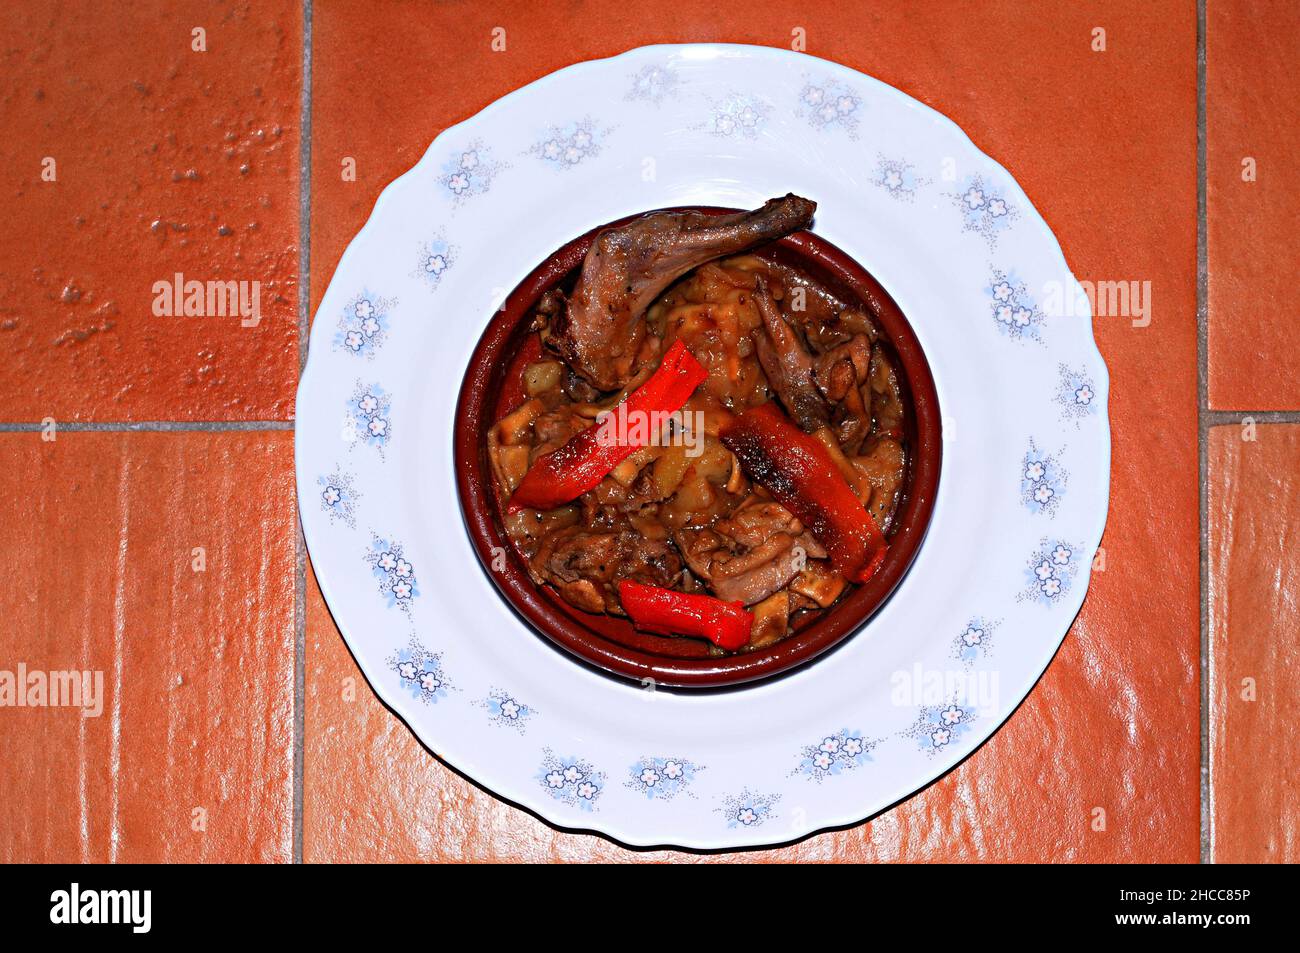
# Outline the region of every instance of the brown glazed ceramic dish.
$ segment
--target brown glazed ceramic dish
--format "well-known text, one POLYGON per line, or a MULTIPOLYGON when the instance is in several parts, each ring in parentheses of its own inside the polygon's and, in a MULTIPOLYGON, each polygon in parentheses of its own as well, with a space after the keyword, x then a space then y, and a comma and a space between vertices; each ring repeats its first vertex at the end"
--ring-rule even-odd
MULTIPOLYGON (((596 233, 628 218, 598 227, 565 245, 546 260, 515 289, 489 323, 472 355, 460 393, 454 427, 454 449, 458 490, 468 533, 485 571, 511 606, 554 644, 583 660, 615 675, 672 687, 722 687, 766 677, 812 660, 858 630, 896 587, 911 563, 926 532, 934 504, 941 463, 941 429, 937 395, 926 358, 906 318, 879 283, 841 250, 806 230, 761 248, 756 254, 797 266, 846 299, 866 307, 891 345, 906 386, 909 466, 900 507, 884 562, 877 573, 799 631, 764 649, 714 658, 703 640, 665 637, 637 631, 625 618, 585 613, 570 606, 549 587, 535 584, 504 530, 486 449, 486 432, 509 408, 498 406, 501 389, 528 329, 531 310, 545 290, 571 285, 596 233), (504 570, 493 570, 493 553, 507 553, 504 570)), ((718 214, 735 210, 698 207, 699 211, 718 214)))

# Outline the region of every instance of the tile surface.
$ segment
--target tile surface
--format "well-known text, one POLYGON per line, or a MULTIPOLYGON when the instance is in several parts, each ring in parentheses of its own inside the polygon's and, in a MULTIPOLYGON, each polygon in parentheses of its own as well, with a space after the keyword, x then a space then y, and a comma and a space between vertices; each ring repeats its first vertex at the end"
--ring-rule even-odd
POLYGON ((6 568, 0 588, 6 619, 0 630, 0 670, 102 672, 103 713, 89 718, 68 707, 0 707, 0 862, 290 861, 292 854, 292 766, 294 526, 291 434, 283 433, 62 433, 51 443, 34 433, 0 434, 0 561, 6 568), (194 548, 203 547, 204 571, 194 572, 194 548))
POLYGON ((138 4, 12 3, 0 7, 0 44, 4 65, 0 89, 0 163, 4 168, 3 203, 8 227, 0 232, 0 420, 260 420, 290 418, 297 371, 298 176, 301 52, 300 4, 292 0, 253 4, 150 1, 138 4), (251 313, 253 282, 258 282, 259 324, 249 328, 231 316, 154 316, 155 281, 172 281, 178 272, 190 281, 244 281, 251 313), (195 28, 205 30, 206 52, 193 51, 195 28))
MULTIPOLYGON (((1095 575, 1084 610, 1046 676, 1000 732, 953 773, 868 825, 817 836, 791 847, 742 855, 751 859, 832 859, 1197 860, 1199 839, 1199 780, 1195 277, 1196 141, 1195 7, 1179 3, 1054 8, 1052 18, 1029 17, 1017 3, 986 3, 972 18, 930 8, 886 12, 857 6, 812 10, 802 3, 758 3, 737 14, 694 0, 657 11, 654 18, 610 2, 574 4, 569 21, 594 25, 556 33, 553 15, 542 8, 417 7, 389 2, 363 5, 317 0, 314 7, 312 301, 319 301, 339 256, 386 183, 412 165, 437 133, 511 90, 564 65, 652 42, 721 40, 787 45, 794 27, 805 29, 809 52, 873 74, 948 115, 1018 179, 1056 234, 1077 276, 1092 281, 1151 281, 1154 306, 1147 327, 1121 316, 1097 318, 1095 331, 1112 375, 1113 478, 1104 570, 1095 575), (507 51, 490 51, 492 27, 507 28, 507 51), (341 162, 356 160, 357 181, 342 181, 341 162), (1092 51, 1095 27, 1106 29, 1106 51, 1092 51)), ((647 858, 598 837, 560 833, 470 784, 436 762, 367 689, 317 593, 309 597, 303 855, 308 861, 389 859, 622 860, 647 858)), ((652 854, 677 859, 718 859, 712 855, 652 854)))
POLYGON ((1296 683, 1300 675, 1300 492, 1300 425, 1259 426, 1253 434, 1239 426, 1217 426, 1210 431, 1210 700, 1212 805, 1212 855, 1215 862, 1299 862, 1300 858, 1300 730, 1295 719, 1296 683))
POLYGON ((1218 409, 1300 409, 1300 313, 1294 292, 1300 272, 1296 233, 1300 217, 1300 132, 1296 104, 1300 96, 1300 77, 1294 67, 1295 52, 1300 41, 1300 6, 1288 0, 1215 0, 1207 4, 1207 167, 1209 299, 1209 390, 1211 407, 1218 409), (1244 181, 1246 160, 1252 160, 1254 181, 1244 181))

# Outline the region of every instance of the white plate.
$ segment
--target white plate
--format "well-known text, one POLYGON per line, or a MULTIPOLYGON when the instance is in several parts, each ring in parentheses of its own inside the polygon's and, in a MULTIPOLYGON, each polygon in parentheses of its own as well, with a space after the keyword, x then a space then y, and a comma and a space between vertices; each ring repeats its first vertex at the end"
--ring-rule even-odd
POLYGON ((1107 373, 1092 338, 1091 313, 1050 231, 1012 178, 945 117, 863 74, 805 55, 745 45, 654 46, 562 70, 506 97, 439 136, 416 166, 388 187, 343 257, 317 313, 297 406, 297 474, 303 526, 321 588, 349 646, 375 690, 439 756, 480 783, 560 826, 599 831, 627 844, 727 848, 779 842, 864 819, 927 784, 981 744, 1027 694, 1059 646, 1082 602, 1108 507, 1107 373), (857 259, 886 287, 915 327, 934 373, 944 420, 944 462, 932 525, 915 563, 889 602, 842 648, 789 676, 720 694, 644 691, 582 667, 521 623, 480 568, 462 525, 451 452, 453 411, 468 358, 495 305, 543 258, 575 235, 629 213, 686 203, 750 207, 789 190, 818 201, 815 230, 857 259))

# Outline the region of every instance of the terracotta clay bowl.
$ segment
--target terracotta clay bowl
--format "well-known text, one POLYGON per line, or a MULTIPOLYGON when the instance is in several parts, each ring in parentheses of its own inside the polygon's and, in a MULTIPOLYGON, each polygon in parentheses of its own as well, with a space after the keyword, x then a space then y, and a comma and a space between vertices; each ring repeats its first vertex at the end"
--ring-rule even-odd
MULTIPOLYGON (((485 571, 511 607, 557 647, 604 671, 633 680, 681 688, 718 688, 768 677, 813 660, 860 630, 903 578, 925 536, 935 500, 942 457, 940 413, 931 371, 913 330, 896 304, 873 277, 837 247, 805 230, 760 249, 757 254, 800 267, 843 299, 864 308, 877 319, 902 377, 908 415, 906 439, 910 463, 887 554, 879 572, 798 631, 765 649, 714 658, 703 640, 665 637, 639 632, 624 618, 584 613, 565 602, 548 586, 536 586, 503 528, 497 494, 486 452, 486 432, 509 408, 500 406, 503 382, 515 373, 533 306, 548 289, 571 286, 596 233, 624 219, 594 229, 560 248, 523 280, 489 322, 471 358, 459 396, 454 428, 454 448, 458 489, 467 531, 485 571), (494 554, 506 553, 505 568, 493 568, 494 554)), ((695 207, 699 211, 718 215, 734 209, 695 207)))

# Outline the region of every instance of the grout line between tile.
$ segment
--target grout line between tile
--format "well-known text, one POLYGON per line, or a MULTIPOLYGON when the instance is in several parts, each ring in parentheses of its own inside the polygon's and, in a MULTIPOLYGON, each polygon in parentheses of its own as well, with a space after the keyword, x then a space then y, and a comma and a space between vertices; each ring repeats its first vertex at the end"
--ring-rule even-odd
POLYGON ((299 374, 305 366, 309 344, 310 316, 310 258, 311 246, 310 223, 311 188, 311 145, 312 123, 311 101, 312 87, 312 0, 303 0, 303 32, 302 93, 300 112, 300 149, 299 154, 300 172, 298 324, 299 374))
POLYGON ((295 543, 294 630, 294 692, 293 757, 293 848, 292 863, 303 863, 303 792, 304 770, 306 632, 305 603, 306 547, 300 520, 296 522, 295 543))
MULTIPOLYGON (((57 432, 158 432, 181 431, 293 431, 294 421, 132 421, 115 422, 59 421, 55 420, 54 425, 57 432)), ((38 432, 44 430, 47 425, 43 422, 9 422, 0 424, 0 432, 38 432)))
POLYGON ((1210 746, 1209 681, 1211 669, 1209 628, 1208 449, 1208 428, 1212 420, 1208 404, 1208 290, 1207 211, 1206 0, 1197 0, 1197 280, 1196 295, 1197 300, 1198 500, 1199 540, 1200 660, 1200 857, 1202 863, 1212 863, 1212 790, 1210 768, 1210 746))
MULTIPOLYGON (((298 310, 299 374, 305 365, 309 343, 310 271, 312 70, 312 0, 304 0, 302 10, 302 46, 299 175, 300 189, 298 310)), ((305 603, 306 581, 306 546, 299 517, 295 537, 294 638, 293 813, 293 863, 302 864, 304 851, 303 837, 306 636, 305 603)))
POLYGON ((1258 424, 1300 424, 1300 411, 1240 410, 1207 410, 1201 412, 1207 428, 1226 425, 1240 425, 1248 418, 1258 424))

